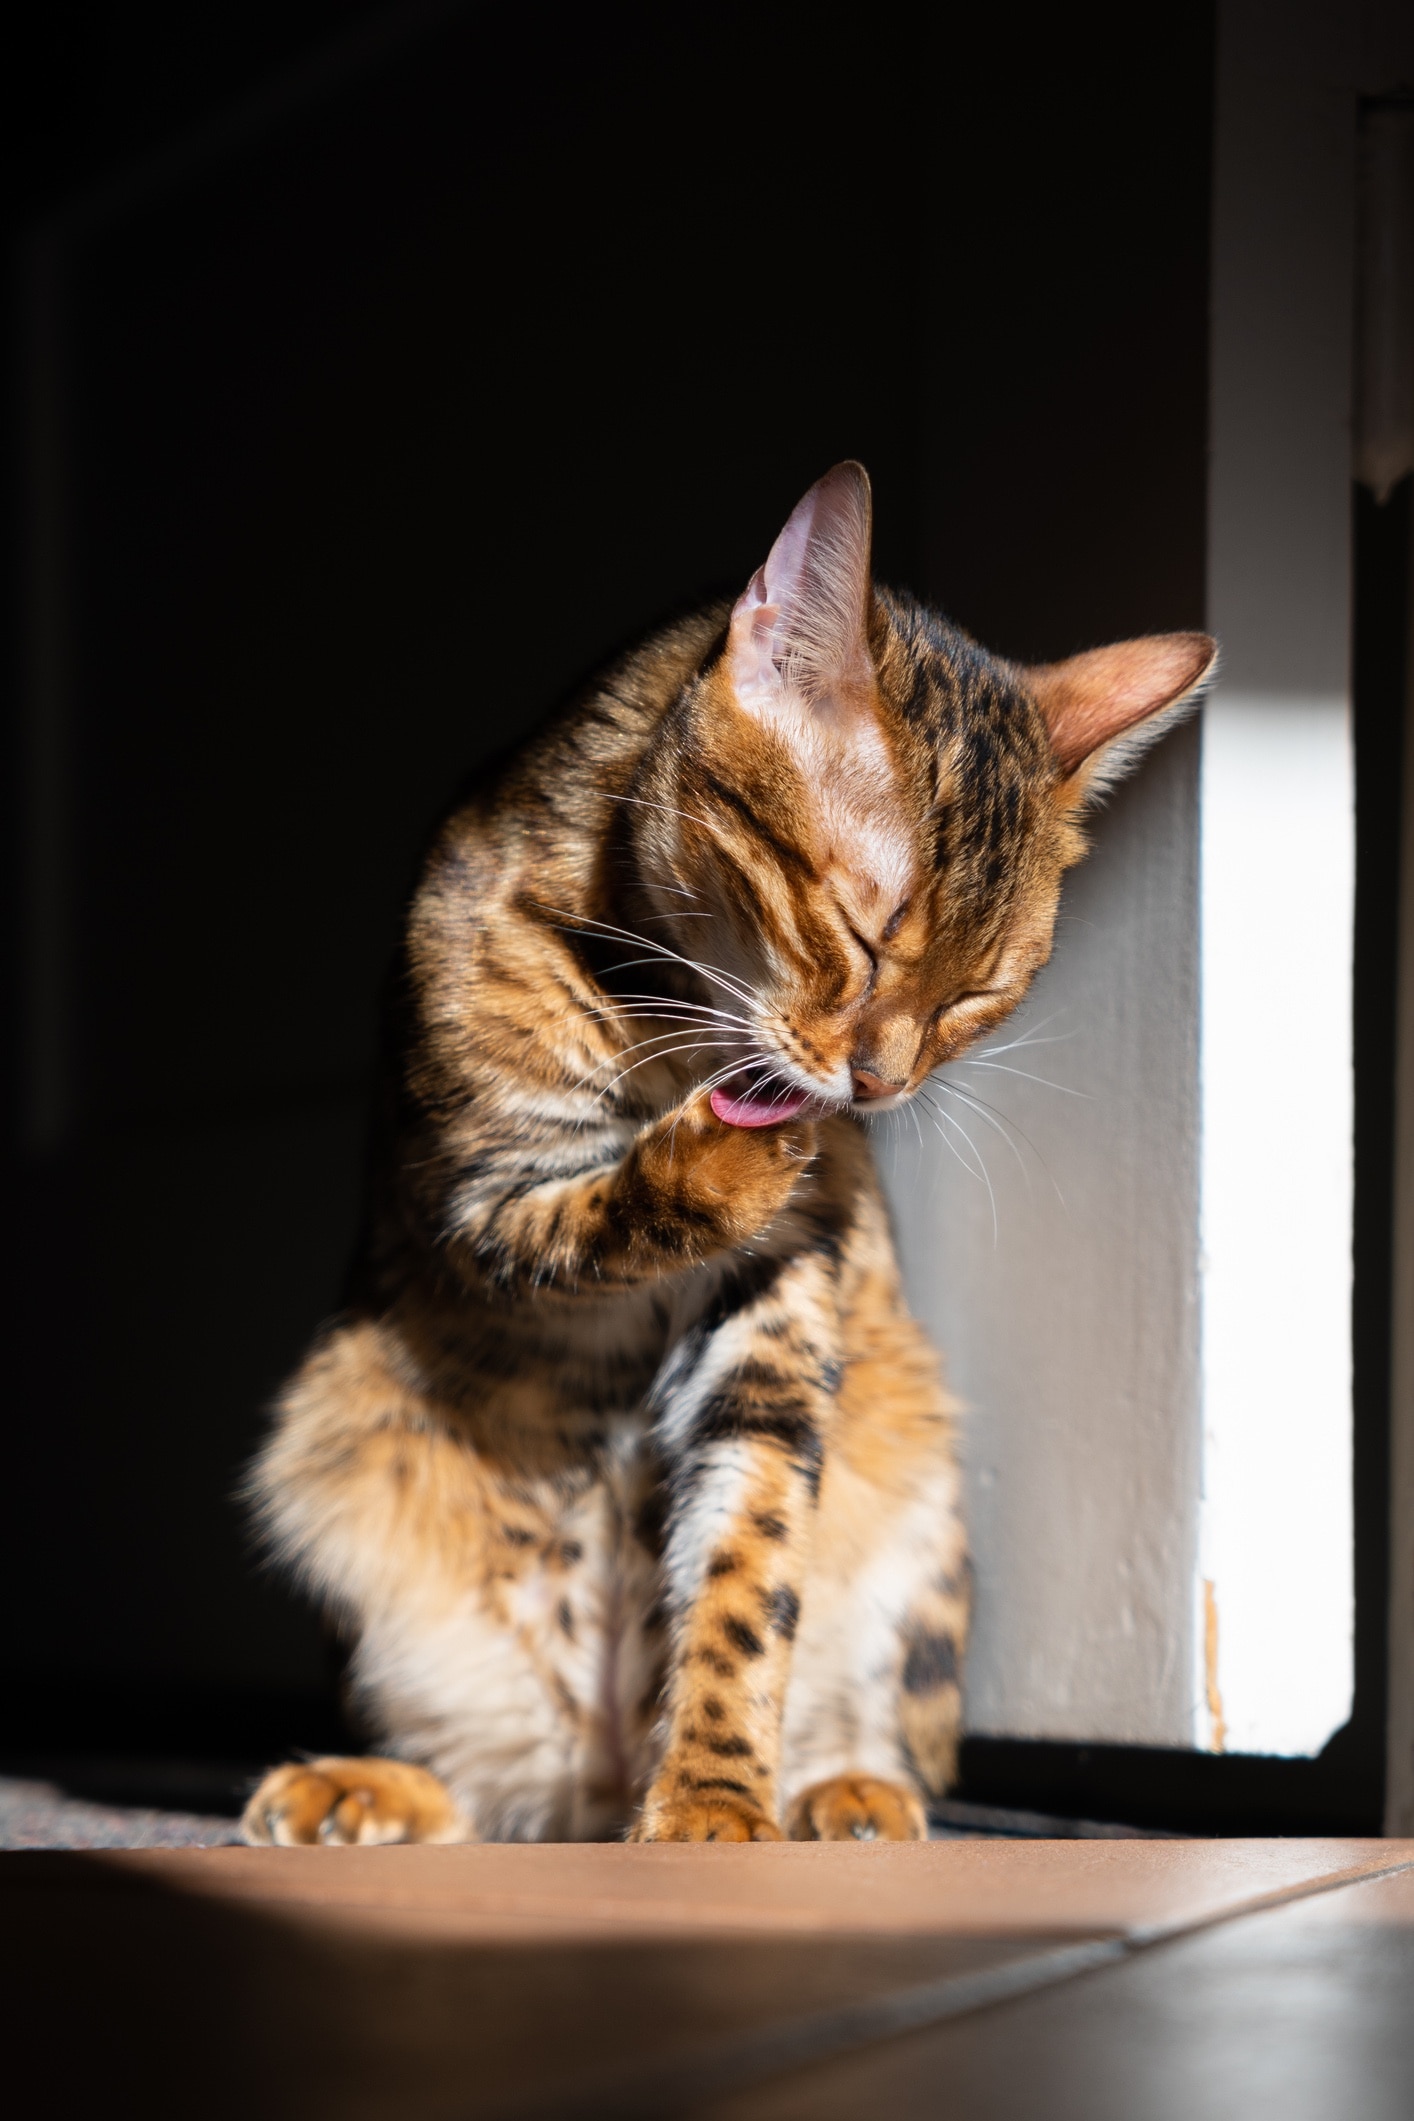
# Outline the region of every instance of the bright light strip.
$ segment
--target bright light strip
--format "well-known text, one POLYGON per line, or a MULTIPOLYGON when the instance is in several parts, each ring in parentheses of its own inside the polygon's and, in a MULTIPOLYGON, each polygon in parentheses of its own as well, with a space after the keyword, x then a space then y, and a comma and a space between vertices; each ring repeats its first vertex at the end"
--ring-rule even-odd
POLYGON ((1202 774, 1201 913, 1202 924, 1201 1149, 1204 1461, 1196 1623, 1196 1733, 1199 1744, 1243 1753, 1314 1754, 1349 1716, 1353 1692, 1351 1311, 1353 1178, 1352 996, 1354 885, 1353 759, 1347 701, 1220 691, 1205 709, 1202 774))

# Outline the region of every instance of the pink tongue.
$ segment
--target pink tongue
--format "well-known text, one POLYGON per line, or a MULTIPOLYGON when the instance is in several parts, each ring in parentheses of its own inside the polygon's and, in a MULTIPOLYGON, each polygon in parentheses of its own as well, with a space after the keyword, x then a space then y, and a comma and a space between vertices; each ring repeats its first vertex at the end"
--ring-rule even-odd
POLYGON ((718 1087, 711 1092, 709 1102, 716 1117, 725 1124, 741 1128, 758 1128, 780 1123, 795 1117, 812 1100, 806 1091, 792 1090, 773 1098, 748 1096, 734 1097, 726 1087, 718 1087))

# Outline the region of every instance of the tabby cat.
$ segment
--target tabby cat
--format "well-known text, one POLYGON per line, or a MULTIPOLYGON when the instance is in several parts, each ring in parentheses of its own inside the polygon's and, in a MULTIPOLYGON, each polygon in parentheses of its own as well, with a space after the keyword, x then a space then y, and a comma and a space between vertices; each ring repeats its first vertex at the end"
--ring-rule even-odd
POLYGON ((351 1308, 322 1333, 285 1391, 252 1482, 266 1536, 348 1631, 356 1700, 391 1756, 285 1765, 265 1777, 244 1815, 249 1840, 281 1843, 565 1839, 915 1838, 955 1769, 969 1587, 953 1429, 936 1357, 906 1310, 864 1119, 895 1106, 1013 1010, 1049 953, 1062 872, 1084 852, 1078 814, 1195 693, 1215 653, 1199 633, 1138 639, 1037 668, 1004 663, 919 602, 871 583, 869 481, 846 462, 805 495, 742 596, 652 635, 458 809, 438 836, 410 909, 366 1241, 351 1308))

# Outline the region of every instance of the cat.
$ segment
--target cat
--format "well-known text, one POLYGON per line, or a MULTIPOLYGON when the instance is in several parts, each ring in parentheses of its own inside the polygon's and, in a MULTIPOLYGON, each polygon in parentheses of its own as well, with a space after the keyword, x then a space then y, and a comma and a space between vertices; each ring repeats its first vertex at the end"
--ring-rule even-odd
POLYGON ((1049 954, 1062 874, 1085 850, 1080 814, 1195 697, 1216 653, 1205 634, 1151 636, 1030 668, 1004 662, 916 600, 872 583, 870 485, 862 466, 841 463, 805 494, 742 596, 654 633, 485 782, 440 831, 411 904, 396 990, 394 1045, 356 1294, 286 1387, 250 1484, 266 1538, 348 1631, 355 1698, 390 1756, 287 1764, 264 1777, 244 1814, 245 1837, 261 1844, 631 1837, 640 1841, 915 1838, 955 1773, 970 1589, 952 1414, 937 1358, 907 1310, 865 1126, 1008 1016, 1049 954))

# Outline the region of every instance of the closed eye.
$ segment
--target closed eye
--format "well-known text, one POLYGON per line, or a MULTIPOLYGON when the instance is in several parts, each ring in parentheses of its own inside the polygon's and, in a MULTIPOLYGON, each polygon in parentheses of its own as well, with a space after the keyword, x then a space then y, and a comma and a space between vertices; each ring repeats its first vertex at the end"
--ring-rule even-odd
POLYGON ((872 994, 878 978, 879 962, 875 948, 846 920, 845 925, 851 937, 865 958, 869 967, 868 976, 860 993, 852 998, 850 1006, 867 1001, 872 994))
POLYGON ((878 957, 875 948, 847 922, 845 924, 851 936, 867 959, 871 967, 876 971, 878 967, 878 957))
POLYGON ((969 990, 953 997, 939 1007, 934 1018, 934 1023, 940 1023, 953 1011, 967 1003, 980 1000, 997 998, 1005 991, 1000 988, 986 988, 978 990, 969 990))

